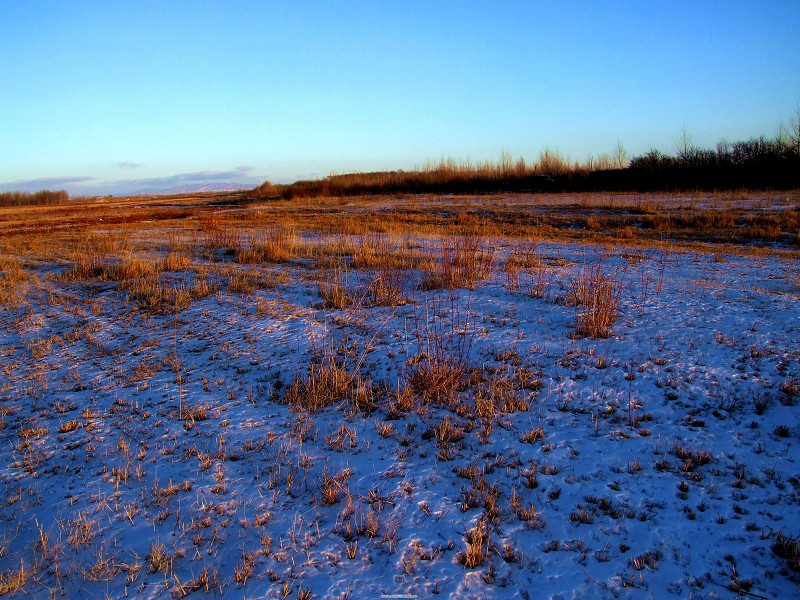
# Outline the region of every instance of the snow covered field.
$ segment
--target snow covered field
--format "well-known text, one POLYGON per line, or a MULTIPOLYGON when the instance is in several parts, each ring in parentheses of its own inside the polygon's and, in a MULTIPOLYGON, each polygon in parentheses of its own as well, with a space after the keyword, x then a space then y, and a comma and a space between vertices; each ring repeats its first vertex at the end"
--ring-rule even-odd
POLYGON ((0 311, 0 485, 0 589, 14 596, 85 598, 125 597, 420 598, 710 598, 798 596, 797 537, 800 533, 800 292, 796 260, 779 255, 716 254, 483 239, 453 286, 440 266, 464 248, 433 238, 305 236, 302 244, 322 248, 281 262, 236 261, 219 248, 196 253, 186 241, 173 243, 190 258, 141 276, 111 276, 106 263, 78 275, 66 261, 25 265, 7 256, 0 273, 21 290, 0 311), (609 337, 592 337, 579 321, 595 300, 611 313, 609 337), (158 280, 162 297, 137 282, 158 280), (380 251, 364 261, 364 245, 380 251))

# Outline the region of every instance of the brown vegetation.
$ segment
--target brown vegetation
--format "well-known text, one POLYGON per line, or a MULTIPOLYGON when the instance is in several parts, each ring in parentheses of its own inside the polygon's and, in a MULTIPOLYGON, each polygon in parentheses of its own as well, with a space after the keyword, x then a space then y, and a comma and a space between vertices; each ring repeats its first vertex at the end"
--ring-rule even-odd
MULTIPOLYGON (((724 268, 728 251, 797 257, 798 193, 758 193, 683 196, 614 194, 332 198, 230 205, 223 213, 206 198, 172 199, 180 208, 165 208, 159 200, 61 206, 0 210, 0 308, 25 344, 2 349, 4 374, 19 390, 25 406, 8 400, 16 391, 0 382, 0 429, 11 434, 10 466, 18 481, 52 476, 57 450, 97 481, 74 508, 65 502, 59 525, 4 562, 0 593, 38 593, 63 559, 74 581, 113 581, 117 576, 136 586, 170 582, 165 592, 180 598, 200 589, 247 588, 268 579, 289 592, 300 583, 280 569, 372 560, 376 551, 401 555, 402 569, 413 575, 418 561, 458 563, 490 585, 499 560, 527 565, 530 546, 508 544, 512 524, 540 535, 545 519, 564 519, 584 537, 550 544, 546 552, 569 548, 586 554, 588 533, 623 519, 650 517, 606 496, 575 504, 574 457, 558 421, 592 422, 597 439, 636 440, 651 434, 640 424, 652 420, 653 438, 666 439, 662 417, 644 412, 632 380, 651 370, 670 403, 683 402, 674 356, 655 348, 638 363, 622 364, 601 338, 635 330, 636 310, 657 293, 670 250, 699 248, 712 268, 724 268), (435 545, 402 538, 394 514, 411 514, 404 502, 419 506, 419 519, 443 519, 454 506, 464 518, 435 545), (435 499, 411 471, 419 455, 465 481, 460 495, 435 499), (180 530, 180 536, 147 539, 135 557, 108 550, 110 520, 142 530, 180 530), (554 372, 576 379, 602 369, 617 393, 585 400, 555 388, 554 372), (64 369, 47 382, 55 360, 70 354, 107 367, 106 375, 64 369), (545 322, 558 312, 553 330, 564 346, 524 336, 523 318, 545 322), (351 455, 378 456, 388 457, 370 474, 345 465, 351 455), (173 469, 186 469, 186 481, 159 483, 156 475, 166 459, 173 469), (553 248, 553 239, 604 246, 563 255, 553 248), (229 565, 223 577, 191 558, 216 554, 229 565), (507 309, 490 314, 470 303, 490 297, 509 301, 507 309), (304 503, 293 524, 276 517, 296 501, 304 503), (254 476, 260 497, 240 498, 254 476), (510 442, 509 453, 497 452, 498 440, 510 442), (664 251, 646 252, 622 246, 650 246, 664 251), (46 326, 50 319, 65 323, 57 332, 46 326), (489 285, 491 294, 467 292, 489 285)), ((700 481, 727 477, 728 460, 678 439, 660 445, 655 470, 644 454, 612 467, 613 479, 679 476, 677 502, 686 502, 700 481)), ((787 367, 771 396, 753 400, 756 415, 798 401, 797 376, 787 367)), ((790 571, 797 568, 797 538, 775 533, 767 543, 790 571)), ((637 572, 658 568, 659 554, 643 547, 622 560, 637 572)), ((27 492, 10 484, 6 505, 11 512, 32 504, 27 492)), ((762 427, 767 443, 791 441, 794 427, 762 427)), ((615 544, 593 549, 599 563, 617 559, 615 544)), ((753 475, 737 467, 732 487, 754 486, 753 475)), ((718 400, 721 420, 741 406, 731 397, 718 400)), ((701 519, 703 509, 686 507, 685 517, 701 519)), ((764 350, 741 346, 755 363, 764 350)), ((717 344, 736 344, 719 333, 717 344)), ((704 426, 693 414, 691 428, 704 426)))

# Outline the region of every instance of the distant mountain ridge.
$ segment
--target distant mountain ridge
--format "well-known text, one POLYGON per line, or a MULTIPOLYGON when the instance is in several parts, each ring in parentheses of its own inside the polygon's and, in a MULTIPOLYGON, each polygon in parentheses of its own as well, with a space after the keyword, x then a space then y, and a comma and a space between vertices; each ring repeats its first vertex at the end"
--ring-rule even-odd
POLYGON ((189 193, 204 192, 231 191, 249 189, 253 185, 234 182, 212 182, 210 183, 181 185, 167 188, 161 188, 155 187, 138 189, 127 193, 131 195, 165 195, 189 193))

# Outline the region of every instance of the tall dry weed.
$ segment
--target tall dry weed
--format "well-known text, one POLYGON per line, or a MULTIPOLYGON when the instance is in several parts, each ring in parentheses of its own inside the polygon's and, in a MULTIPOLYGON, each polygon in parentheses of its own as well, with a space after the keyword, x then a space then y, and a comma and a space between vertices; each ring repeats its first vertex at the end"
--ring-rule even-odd
POLYGON ((269 262, 278 263, 290 261, 296 255, 298 248, 298 237, 295 229, 278 225, 264 230, 255 234, 250 238, 249 243, 236 250, 236 261, 244 263, 256 263, 269 262))
POLYGON ((422 308, 415 304, 414 315, 414 334, 416 348, 409 353, 411 357, 401 369, 401 373, 408 388, 424 400, 446 405, 451 404, 456 392, 464 386, 470 367, 470 357, 474 336, 469 315, 469 306, 462 306, 458 298, 451 294, 448 300, 433 298, 426 299, 422 308))
POLYGON ((594 338, 608 338, 611 332, 611 328, 619 316, 623 286, 623 274, 620 269, 609 275, 603 269, 602 261, 593 266, 584 265, 572 282, 572 289, 573 301, 578 307, 578 312, 575 331, 576 335, 594 338))
POLYGON ((494 250, 485 248, 480 238, 464 236, 453 239, 443 239, 440 246, 439 253, 440 259, 434 263, 432 270, 424 273, 420 285, 421 290, 432 290, 461 288, 474 289, 477 281, 487 278, 492 270, 494 258, 494 250))
POLYGON ((338 339, 329 331, 325 331, 319 340, 315 340, 311 349, 312 358, 308 365, 305 374, 298 373, 284 396, 284 401, 295 409, 313 413, 326 407, 342 403, 349 400, 354 407, 365 409, 372 408, 374 393, 372 382, 361 377, 360 370, 366 355, 365 351, 355 342, 344 339, 338 339))

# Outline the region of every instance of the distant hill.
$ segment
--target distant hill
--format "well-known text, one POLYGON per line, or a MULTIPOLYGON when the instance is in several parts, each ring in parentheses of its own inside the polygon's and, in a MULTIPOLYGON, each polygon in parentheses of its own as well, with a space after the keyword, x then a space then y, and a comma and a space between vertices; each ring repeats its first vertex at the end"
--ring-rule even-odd
POLYGON ((215 182, 211 183, 182 185, 168 188, 149 187, 151 188, 142 188, 127 193, 130 195, 166 195, 205 192, 212 192, 233 191, 245 189, 249 189, 252 185, 233 182, 215 182))

